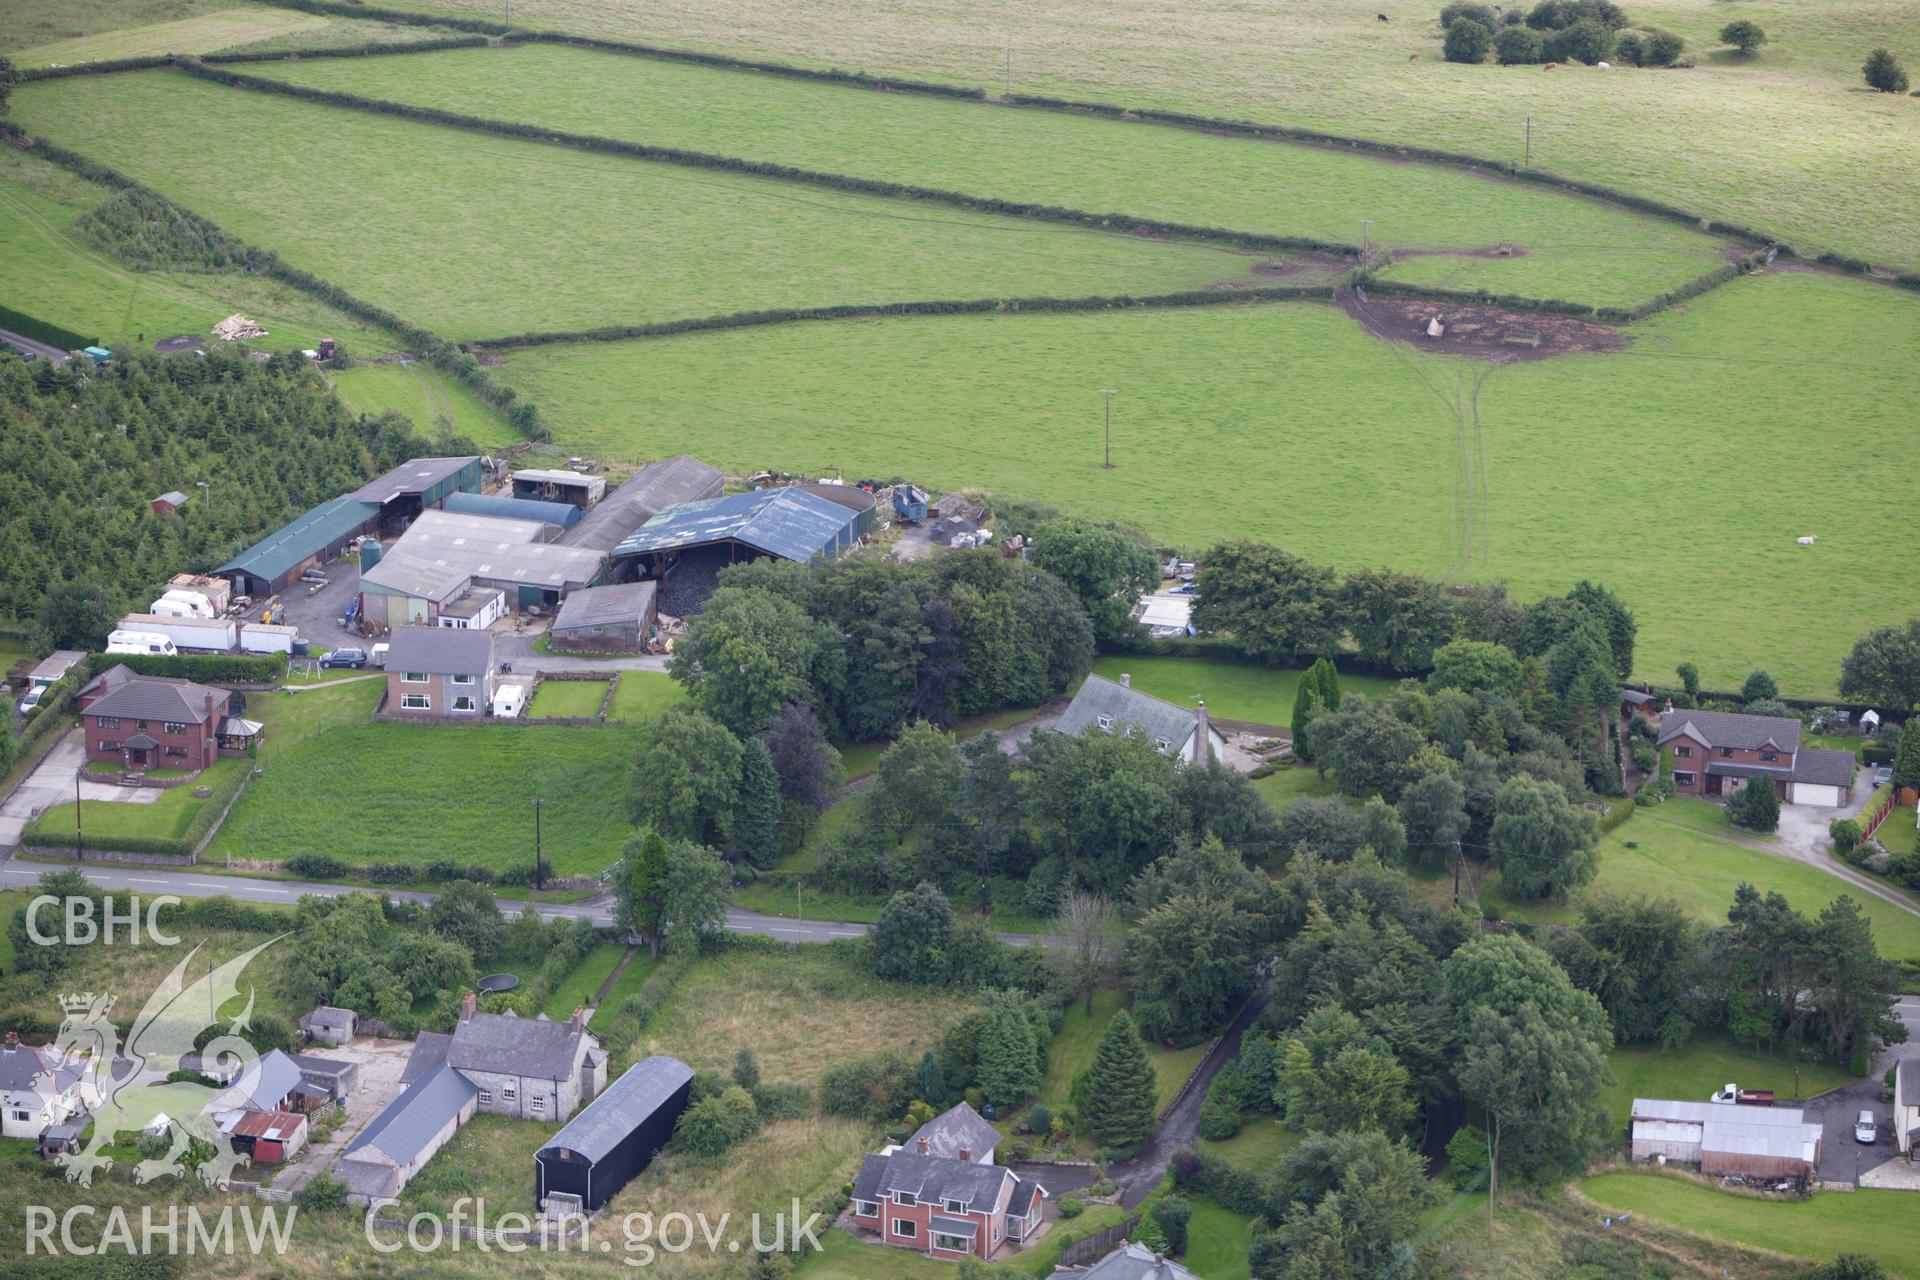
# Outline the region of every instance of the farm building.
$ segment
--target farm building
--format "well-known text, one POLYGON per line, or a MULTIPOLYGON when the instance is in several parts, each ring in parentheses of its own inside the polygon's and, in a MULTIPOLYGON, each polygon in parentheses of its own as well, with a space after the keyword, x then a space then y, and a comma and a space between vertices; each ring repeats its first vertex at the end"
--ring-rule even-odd
POLYGON ((307 1054, 296 1053, 288 1055, 301 1072, 303 1081, 312 1088, 325 1094, 328 1099, 336 1101, 344 1100, 359 1086, 360 1068, 357 1063, 307 1054))
POLYGON ((582 510, 596 505, 605 495, 606 482, 604 477, 563 470, 524 469, 513 472, 511 480, 513 498, 571 505, 582 510))
POLYGON ((236 594, 264 597, 279 592, 307 568, 319 566, 338 556, 348 545, 375 527, 380 515, 380 504, 342 496, 324 502, 284 525, 212 572, 231 581, 236 594))
POLYGON ((1130 735, 1135 731, 1147 734, 1157 751, 1193 764, 1217 757, 1225 744, 1224 736, 1212 726, 1204 701, 1190 710, 1131 688, 1131 677, 1123 673, 1117 682, 1089 674, 1057 725, 1058 731, 1076 737, 1093 730, 1130 735))
POLYGON ((660 608, 674 617, 696 612, 710 592, 720 568, 767 556, 807 563, 832 559, 854 546, 873 524, 872 495, 851 489, 866 500, 865 510, 796 487, 755 491, 678 505, 662 511, 614 548, 609 577, 613 582, 652 578, 662 582, 660 608))
POLYGON ((534 499, 460 492, 448 496, 440 509, 450 513, 522 520, 534 520, 553 525, 562 530, 570 528, 583 518, 582 508, 563 502, 542 501, 534 499))
POLYGON ((579 1207, 587 1212, 597 1209, 647 1166, 656 1152, 671 1138, 676 1123, 687 1102, 693 1077, 692 1068, 672 1057, 652 1056, 634 1064, 536 1153, 537 1205, 546 1210, 550 1196, 577 1198, 579 1207))
POLYGON ((338 1046, 346 1043, 353 1038, 357 1030, 358 1015, 354 1010, 322 1005, 301 1016, 298 1021, 299 1028, 309 1040, 338 1046))
POLYGON ((239 1119, 228 1131, 238 1153, 249 1156, 256 1165, 275 1165, 293 1157, 305 1143, 308 1132, 308 1121, 304 1115, 281 1112, 251 1112, 239 1119))
POLYGON ((1783 802, 1830 807, 1842 804, 1851 788, 1856 760, 1851 752, 1801 746, 1799 740, 1801 725, 1796 718, 1691 710, 1668 710, 1661 715, 1658 747, 1671 752, 1675 793, 1715 799, 1728 797, 1746 785, 1763 780, 1774 787, 1783 802))
POLYGON ((667 507, 721 496, 725 482, 721 471, 684 454, 672 458, 647 464, 598 504, 560 538, 565 545, 588 548, 606 554, 667 507))
POLYGON ((1156 593, 1141 596, 1137 604, 1136 619, 1155 638, 1195 634, 1190 620, 1194 597, 1190 595, 1167 593, 1156 593))
POLYGON ((386 660, 387 697, 386 711, 424 718, 477 718, 485 715, 492 699, 495 671, 492 634, 486 631, 435 627, 400 627, 393 632, 386 660))
POLYGON ((568 592, 594 583, 599 577, 604 559, 596 552, 551 541, 555 527, 538 520, 504 519, 434 510, 423 513, 376 561, 362 570, 360 581, 362 614, 371 622, 393 628, 410 625, 436 625, 443 614, 472 587, 499 589, 505 593, 504 607, 551 606, 568 592))
POLYGON ((1763 1178, 1811 1177, 1818 1166, 1823 1135, 1822 1125, 1806 1122, 1800 1109, 1720 1103, 1635 1098, 1632 1105, 1630 1158, 1641 1163, 1657 1161, 1695 1165, 1705 1174, 1738 1174, 1763 1178))
POLYGON ((364 1205, 368 1200, 397 1194, 438 1150, 476 1113, 480 1090, 453 1068, 444 1064, 428 1074, 405 1084, 404 1091, 349 1143, 334 1171, 348 1186, 350 1202, 364 1205))
POLYGON ((550 642, 564 649, 600 649, 636 651, 644 647, 654 622, 656 611, 656 583, 645 581, 588 588, 570 593, 563 602, 551 628, 550 642))
POLYGON ((369 482, 347 497, 352 500, 377 504, 380 508, 379 526, 382 532, 397 532, 406 528, 424 511, 438 507, 454 492, 478 493, 482 490, 485 478, 482 460, 477 456, 411 459, 369 482))
POLYGON ((175 489, 162 494, 150 500, 150 506, 155 514, 170 514, 186 504, 189 495, 175 489))

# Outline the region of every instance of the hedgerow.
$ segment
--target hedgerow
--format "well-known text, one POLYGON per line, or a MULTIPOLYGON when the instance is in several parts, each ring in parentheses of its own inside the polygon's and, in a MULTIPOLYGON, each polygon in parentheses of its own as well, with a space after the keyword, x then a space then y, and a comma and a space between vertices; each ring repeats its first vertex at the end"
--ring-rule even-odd
POLYGON ((97 344, 97 340, 61 326, 47 322, 0 304, 0 327, 44 343, 69 351, 97 344))

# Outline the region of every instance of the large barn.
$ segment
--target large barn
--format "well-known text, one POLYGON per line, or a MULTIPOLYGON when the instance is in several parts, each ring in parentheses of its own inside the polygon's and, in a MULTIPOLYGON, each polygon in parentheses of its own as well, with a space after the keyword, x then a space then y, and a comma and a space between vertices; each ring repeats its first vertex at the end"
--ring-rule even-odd
POLYGON ((560 1206, 547 1204, 550 1197, 576 1197, 581 1210, 591 1212, 602 1205, 648 1165, 655 1153, 669 1140, 690 1093, 693 1073, 688 1065, 672 1057, 652 1056, 634 1064, 536 1153, 537 1205, 551 1214, 560 1206))
POLYGON ((1822 1125, 1806 1122, 1802 1110, 1723 1103, 1637 1098, 1632 1103, 1630 1157, 1635 1161, 1696 1165, 1704 1174, 1735 1174, 1764 1178, 1809 1178, 1817 1171, 1823 1138, 1822 1125))

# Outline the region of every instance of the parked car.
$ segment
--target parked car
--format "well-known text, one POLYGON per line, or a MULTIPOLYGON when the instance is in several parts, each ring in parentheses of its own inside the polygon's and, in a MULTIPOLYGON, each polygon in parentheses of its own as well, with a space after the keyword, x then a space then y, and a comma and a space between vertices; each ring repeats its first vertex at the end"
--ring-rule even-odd
POLYGON ((1877 1125, 1874 1113, 1870 1110, 1860 1110, 1855 1125, 1855 1137, 1858 1144, 1871 1145, 1877 1142, 1877 1125))
POLYGON ((1883 786, 1890 782, 1893 768, 1889 765, 1882 765, 1875 770, 1873 777, 1873 786, 1878 787, 1883 786))
POLYGON ((329 652, 322 657, 319 664, 322 668, 348 668, 357 669, 364 668, 368 661, 366 653, 358 648, 338 648, 329 652))
POLYGON ((35 709, 39 704, 46 690, 47 686, 36 685, 30 689, 17 705, 21 715, 26 715, 35 709))

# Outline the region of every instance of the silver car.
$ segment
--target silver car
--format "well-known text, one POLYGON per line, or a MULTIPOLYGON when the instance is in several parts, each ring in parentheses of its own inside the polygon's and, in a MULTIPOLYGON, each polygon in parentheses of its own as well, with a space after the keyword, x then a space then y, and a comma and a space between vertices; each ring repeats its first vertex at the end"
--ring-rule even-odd
POLYGON ((1856 1142, 1863 1145, 1871 1145, 1877 1142, 1877 1125, 1874 1113, 1870 1110, 1860 1110, 1855 1125, 1855 1134, 1856 1142))

